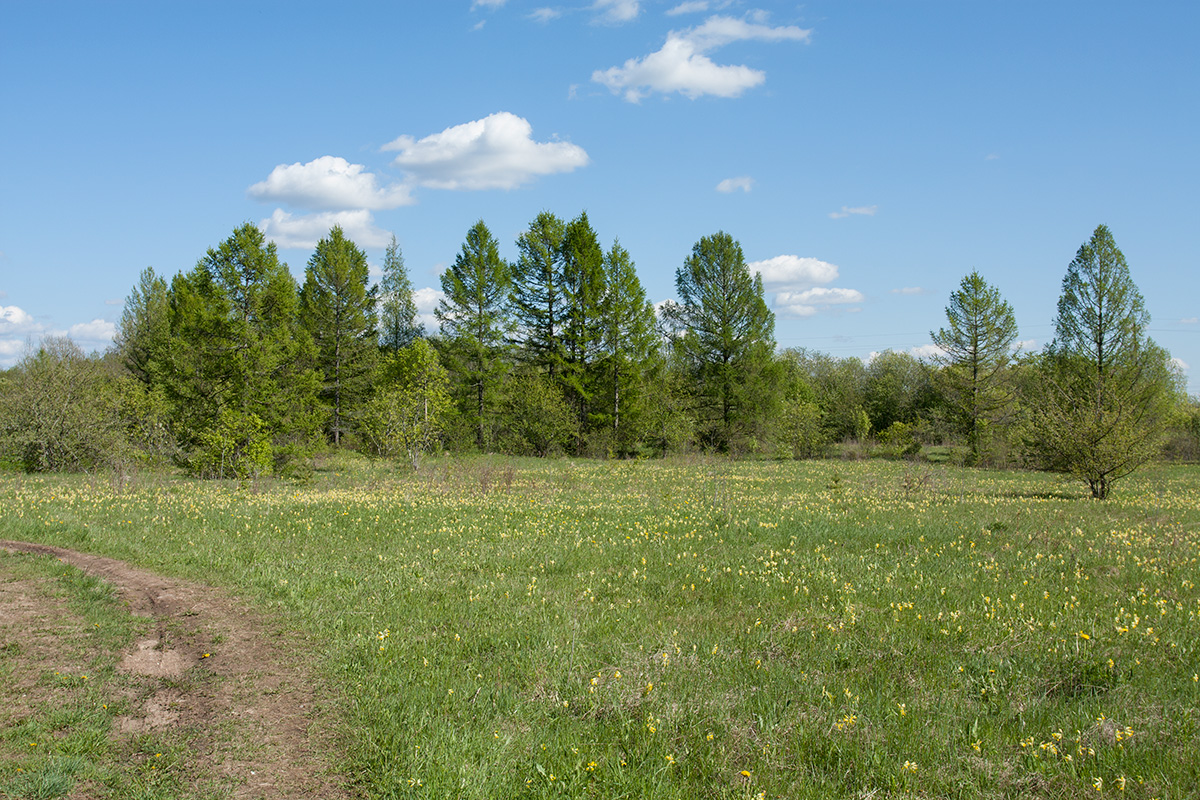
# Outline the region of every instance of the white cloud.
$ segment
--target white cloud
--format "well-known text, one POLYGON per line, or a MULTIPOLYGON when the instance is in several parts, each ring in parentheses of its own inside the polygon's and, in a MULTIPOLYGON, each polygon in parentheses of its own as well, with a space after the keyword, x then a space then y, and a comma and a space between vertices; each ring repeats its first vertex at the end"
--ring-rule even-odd
POLYGON ((1185 372, 1189 370, 1189 366, 1186 362, 1179 358, 1175 357, 1176 358, 1171 358, 1170 362, 1174 368, 1181 372, 1185 372))
POLYGON ((870 206, 850 207, 842 206, 840 211, 834 212, 830 212, 829 217, 832 219, 839 219, 848 217, 853 215, 870 216, 874 216, 879 208, 876 204, 870 206))
POLYGON ((837 279, 839 271, 836 265, 815 258, 790 255, 782 255, 766 260, 751 262, 747 265, 749 270, 762 276, 764 288, 768 291, 796 290, 821 284, 825 284, 837 279))
POLYGON ((440 325, 434 313, 440 302, 445 296, 443 292, 430 286, 414 290, 413 297, 418 313, 418 322, 423 325, 427 332, 433 332, 438 330, 440 325))
POLYGON ((535 10, 528 14, 528 18, 540 23, 546 23, 563 15, 561 10, 547 7, 542 7, 535 10))
POLYGON ((630 21, 636 18, 640 12, 640 5, 639 0, 595 0, 591 9, 600 13, 598 21, 608 23, 622 23, 630 21))
POLYGON ((807 317, 834 306, 850 305, 860 303, 865 299, 861 292, 852 289, 838 288, 816 287, 798 292, 784 291, 776 294, 774 305, 777 312, 784 316, 807 317))
POLYGON ((687 0, 670 9, 665 13, 669 16, 674 16, 691 13, 700 13, 708 10, 709 4, 706 0, 687 0))
POLYGON ((1200 324, 1200 318, 1196 317, 1191 317, 1179 320, 1183 324, 1200 324))
POLYGON ((907 352, 915 358, 923 360, 930 360, 941 356, 945 354, 944 350, 936 345, 931 343, 910 348, 907 352))
POLYGON ((471 8, 473 10, 483 7, 484 8, 499 8, 504 6, 507 0, 473 0, 471 8))
POLYGON ((729 178, 723 180, 717 185, 716 190, 723 193, 731 193, 740 190, 746 193, 750 192, 754 184, 754 180, 746 176, 729 178))
POLYGON ((681 32, 670 31, 661 50, 642 57, 629 59, 621 66, 593 72, 592 80, 606 86, 614 93, 623 93, 627 101, 636 103, 651 92, 671 93, 676 92, 693 99, 705 95, 731 98, 765 82, 765 72, 742 65, 717 65, 705 53, 736 41, 808 41, 812 32, 795 26, 772 27, 765 24, 723 16, 712 16, 699 26, 681 32))
POLYGON ((24 333, 39 331, 40 327, 29 313, 16 306, 2 306, 0 310, 0 334, 24 333))
POLYGON ((110 343, 116 331, 116 324, 100 319, 95 319, 88 323, 78 323, 70 327, 67 332, 71 339, 78 343, 85 342, 99 342, 110 343))
POLYGON ((928 290, 922 287, 903 287, 890 290, 890 294, 894 294, 908 296, 924 295, 928 293, 928 290))
POLYGON ((265 181, 254 184, 247 190, 250 196, 263 202, 280 202, 310 210, 371 209, 389 209, 413 203, 409 186, 395 184, 381 188, 375 175, 365 171, 364 165, 352 164, 340 157, 323 156, 307 163, 281 164, 275 167, 265 181))
POLYGON ((393 163, 407 171, 418 184, 431 188, 458 190, 513 189, 541 175, 572 171, 590 163, 585 149, 566 141, 536 142, 532 139, 532 126, 525 119, 508 112, 500 112, 479 120, 455 126, 418 140, 403 135, 387 145, 383 149, 401 151, 393 163))
POLYGON ((325 237, 335 224, 341 226, 346 237, 361 247, 384 247, 390 242, 390 234, 374 226, 374 218, 369 211, 364 209, 346 211, 326 212, 304 215, 294 215, 277 208, 270 218, 260 221, 259 226, 267 238, 273 241, 281 248, 313 249, 319 240, 325 237))

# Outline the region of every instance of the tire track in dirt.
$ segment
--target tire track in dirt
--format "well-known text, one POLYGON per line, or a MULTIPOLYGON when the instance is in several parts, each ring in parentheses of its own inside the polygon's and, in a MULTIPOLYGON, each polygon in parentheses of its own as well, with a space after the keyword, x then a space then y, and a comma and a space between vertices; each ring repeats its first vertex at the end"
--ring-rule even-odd
POLYGON ((157 688, 136 714, 117 721, 122 733, 178 730, 194 751, 201 771, 228 781, 234 798, 348 798, 354 796, 334 768, 335 751, 329 721, 322 717, 326 705, 303 662, 303 651, 297 636, 276 632, 262 617, 213 587, 167 578, 110 558, 40 544, 0 540, 0 548, 53 557, 110 583, 133 613, 154 620, 154 630, 122 655, 121 669, 157 680, 157 688))

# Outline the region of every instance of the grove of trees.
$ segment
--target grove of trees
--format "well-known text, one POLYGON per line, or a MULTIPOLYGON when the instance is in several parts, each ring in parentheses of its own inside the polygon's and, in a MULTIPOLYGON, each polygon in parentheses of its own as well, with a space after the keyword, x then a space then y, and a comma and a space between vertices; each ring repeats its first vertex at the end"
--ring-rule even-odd
POLYGON ((940 354, 930 360, 888 350, 865 362, 798 348, 778 350, 761 277, 749 269, 738 241, 723 231, 699 239, 676 271, 677 300, 655 310, 641 285, 633 257, 616 239, 605 249, 585 212, 570 221, 542 211, 516 239, 516 262, 502 258, 499 243, 482 220, 470 227, 458 256, 442 275, 436 332, 424 330, 396 238, 386 250, 380 284, 371 284, 365 253, 336 226, 317 244, 299 284, 257 227, 246 223, 202 256, 193 269, 168 279, 147 268, 129 294, 112 348, 88 357, 67 339, 47 338, 0 376, 0 462, 31 471, 176 465, 203 477, 306 476, 318 451, 347 447, 417 466, 423 453, 446 450, 589 457, 658 456, 690 450, 776 458, 915 456, 933 449, 971 466, 1037 466, 1083 479, 1097 499, 1108 495, 1113 482, 1162 453, 1193 459, 1200 455, 1200 408, 1185 393, 1167 352, 1146 337, 1149 314, 1110 231, 1100 225, 1067 266, 1051 344, 1036 354, 1018 353, 1016 315, 998 289, 972 270, 950 296, 944 324, 930 335, 940 354))

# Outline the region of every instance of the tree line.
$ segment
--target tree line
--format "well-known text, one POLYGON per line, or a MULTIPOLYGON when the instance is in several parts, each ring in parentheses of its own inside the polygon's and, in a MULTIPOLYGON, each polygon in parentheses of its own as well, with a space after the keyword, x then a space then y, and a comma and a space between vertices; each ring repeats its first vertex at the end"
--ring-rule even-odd
POLYGON ((472 225, 453 264, 442 273, 437 332, 423 330, 400 248, 393 236, 378 285, 371 282, 365 253, 336 226, 317 244, 299 284, 257 227, 247 222, 171 281, 147 267, 127 299, 114 344, 106 353, 86 356, 69 340, 48 338, 0 377, 0 458, 31 471, 171 463, 202 477, 304 476, 325 447, 352 448, 417 464, 424 453, 446 450, 591 457, 657 456, 696 449, 742 456, 802 458, 872 453, 914 457, 939 444, 969 465, 1033 466, 1074 474, 1103 498, 1113 482, 1164 451, 1194 459, 1200 446, 1200 414, 1165 352, 1145 335, 1149 315, 1109 230, 1100 225, 1071 261, 1063 281, 1052 343, 1037 354, 1016 353, 1017 326, 1012 308, 977 271, 966 276, 950 297, 944 326, 930 333, 941 354, 929 361, 889 350, 865 362, 798 348, 778 350, 761 278, 748 268, 739 242, 723 231, 700 239, 675 273, 677 299, 657 309, 646 297, 630 253, 616 239, 605 249, 585 213, 569 221, 544 211, 517 237, 517 260, 507 262, 483 220, 472 225))

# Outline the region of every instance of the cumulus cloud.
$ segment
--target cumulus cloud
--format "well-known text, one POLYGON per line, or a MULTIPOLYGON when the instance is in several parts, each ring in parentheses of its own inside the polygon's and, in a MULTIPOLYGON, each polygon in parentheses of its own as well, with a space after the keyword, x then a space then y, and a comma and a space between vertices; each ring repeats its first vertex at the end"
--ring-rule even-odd
POLYGON ((332 212, 324 212, 305 215, 294 215, 277 208, 270 218, 260 221, 259 227, 266 237, 282 248, 314 249, 320 239, 324 238, 335 225, 340 226, 347 238, 360 247, 385 247, 390 241, 390 235, 375 226, 373 217, 369 211, 364 209, 332 212))
POLYGON ((705 95, 734 98, 765 81, 765 73, 744 65, 719 65, 705 54, 735 41, 809 41, 812 31, 793 26, 772 27, 762 22, 715 15, 697 27, 668 33, 666 41, 660 50, 642 57, 629 59, 621 66, 593 72, 592 80, 608 87, 614 94, 623 92, 626 101, 637 103, 651 92, 670 93, 676 92, 693 99, 705 95))
POLYGON ((0 311, 0 368, 12 367, 25 355, 28 345, 36 346, 45 336, 68 336, 85 352, 104 350, 111 344, 116 328, 114 323, 98 318, 86 323, 78 323, 65 330, 47 327, 18 306, 1 306, 0 311))
POLYGON ((750 192, 755 181, 749 177, 741 176, 743 177, 728 178, 723 180, 717 185, 716 190, 723 193, 731 193, 740 190, 746 193, 750 192))
POLYGON ((408 136, 401 136, 383 148, 400 152, 393 163, 404 170, 420 185, 431 188, 458 190, 511 189, 529 182, 538 176, 572 171, 589 163, 589 157, 582 147, 563 141, 537 142, 532 139, 532 127, 527 120, 508 112, 499 112, 482 119, 451 127, 441 132, 416 140, 408 136))
POLYGON ((32 316, 18 306, 1 306, 0 311, 0 334, 8 334, 34 332, 40 328, 32 316))
POLYGON ((874 216, 879 208, 876 204, 870 206, 850 207, 842 206, 840 211, 830 212, 829 217, 832 219, 840 219, 852 216, 874 216))
POLYGON ((445 294, 440 290, 430 287, 424 287, 413 291, 413 300, 418 312, 417 321, 421 323, 428 332, 437 331, 440 325, 434 313, 445 294))
POLYGON ((341 157, 323 156, 307 163, 280 164, 274 168, 266 180, 254 184, 247 190, 250 196, 260 201, 285 203, 297 207, 315 211, 353 209, 388 209, 414 203, 408 186, 395 184, 381 188, 375 175, 366 171, 363 165, 350 163, 341 157))
POLYGON ((640 12, 640 5, 639 0, 595 0, 592 6, 593 10, 599 13, 597 20, 606 23, 622 23, 630 21, 636 18, 640 12))
POLYGON ((781 255, 770 259, 748 263, 748 268, 761 276, 765 292, 774 292, 772 306, 780 316, 801 317, 813 316, 821 311, 860 303, 865 299, 863 294, 857 290, 824 286, 838 279, 840 269, 835 265, 815 258, 790 255, 781 255))
POLYGON ((829 283, 838 278, 839 271, 836 265, 815 258, 790 255, 782 255, 766 260, 751 262, 747 265, 751 272, 761 274, 765 291, 793 290, 829 283))
POLYGON ((67 332, 71 339, 77 342, 111 342, 117 328, 114 323, 101 319, 95 319, 87 323, 80 323, 70 326, 67 332))

